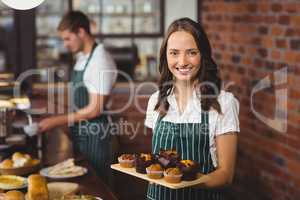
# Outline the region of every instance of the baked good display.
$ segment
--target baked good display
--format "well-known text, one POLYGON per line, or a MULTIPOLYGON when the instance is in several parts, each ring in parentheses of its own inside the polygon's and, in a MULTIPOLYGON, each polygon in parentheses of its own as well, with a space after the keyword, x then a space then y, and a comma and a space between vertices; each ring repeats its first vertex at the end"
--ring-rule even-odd
POLYGON ((180 160, 180 156, 177 152, 176 150, 160 150, 159 154, 157 156, 156 154, 157 160, 165 169, 168 168, 176 167, 177 164, 180 160))
POLYGON ((27 195, 28 199, 26 200, 49 200, 48 190, 47 185, 46 179, 40 175, 36 174, 32 175, 31 174, 28 178, 28 191, 27 195))
POLYGON ((169 168, 164 171, 164 180, 169 183, 180 183, 181 181, 181 179, 183 175, 179 168, 175 167, 176 168, 169 168))
POLYGON ((154 164, 150 165, 150 166, 146 168, 147 176, 152 179, 158 179, 162 178, 163 174, 163 169, 160 164, 154 164))
POLYGON ((134 155, 130 154, 122 154, 122 155, 118 157, 118 162, 119 162, 121 167, 128 168, 130 168, 134 167, 135 158, 134 155))
POLYGON ((15 104, 11 102, 8 100, 0 100, 0 108, 15 108, 15 104))
POLYGON ((23 154, 19 152, 17 152, 12 155, 13 167, 17 168, 18 167, 30 166, 31 162, 32 159, 30 155, 26 154, 23 154))
POLYGON ((53 178, 66 178, 80 176, 86 173, 87 171, 87 169, 83 167, 75 165, 74 159, 72 158, 70 158, 53 166, 43 169, 40 173, 45 176, 53 178))
MULTIPOLYGON (((162 150, 157 154, 143 153, 135 154, 135 169, 125 168, 120 165, 120 163, 112 164, 111 167, 113 169, 138 178, 148 181, 148 182, 164 186, 165 187, 173 189, 178 189, 190 187, 205 182, 207 177, 206 175, 199 175, 200 169, 200 165, 197 161, 191 160, 186 159, 182 160, 180 154, 175 150, 162 150)), ((122 159, 125 160, 128 155, 124 154, 122 159)), ((121 157, 118 158, 121 160, 121 157)))
POLYGON ((0 175, 0 189, 7 190, 11 190, 20 189, 26 187, 26 178, 20 177, 21 176, 9 175, 0 175))
POLYGON ((197 174, 199 171, 199 164, 197 162, 190 160, 181 160, 178 164, 179 169, 180 169, 183 174, 182 180, 190 181, 193 180, 197 179, 197 174))
POLYGON ((9 169, 13 168, 13 161, 10 159, 7 159, 3 160, 0 164, 0 168, 5 169, 9 169))
POLYGON ((25 197, 23 193, 19 191, 13 190, 11 191, 9 191, 5 193, 5 198, 3 199, 8 200, 25 200, 25 197))
POLYGON ((11 159, 7 159, 3 160, 0 164, 0 169, 11 169, 15 168, 28 167, 36 165, 40 163, 41 162, 37 159, 33 159, 29 154, 23 154, 19 152, 15 152, 12 156, 11 159))
POLYGON ((20 109, 26 109, 30 108, 30 101, 28 97, 17 97, 19 98, 14 98, 10 99, 10 103, 11 102, 16 105, 17 108, 20 109))
POLYGON ((144 174, 146 174, 146 168, 150 166, 150 165, 154 163, 154 156, 151 154, 142 153, 140 154, 136 154, 135 157, 135 164, 136 172, 144 174))
POLYGON ((79 190, 79 186, 77 183, 67 182, 52 182, 47 184, 49 195, 49 199, 52 200, 60 199, 62 197, 68 195, 72 195, 76 194, 79 190))
POLYGON ((99 198, 89 195, 67 195, 65 196, 64 196, 56 200, 99 200, 99 198))

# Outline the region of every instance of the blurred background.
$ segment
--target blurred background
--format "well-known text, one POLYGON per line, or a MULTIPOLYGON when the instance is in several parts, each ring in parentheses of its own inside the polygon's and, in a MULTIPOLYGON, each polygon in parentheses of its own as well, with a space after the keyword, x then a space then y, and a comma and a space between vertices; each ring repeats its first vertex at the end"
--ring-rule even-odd
MULTIPOLYGON (((238 159, 235 179, 233 185, 228 188, 228 198, 232 200, 295 200, 300 199, 300 54, 300 2, 296 0, 184 0, 47 0, 36 9, 25 11, 13 11, 0 3, 0 79, 7 82, 14 80, 23 72, 29 69, 40 69, 42 73, 31 82, 32 98, 47 99, 42 94, 46 89, 39 84, 48 81, 47 71, 51 69, 58 71, 55 82, 64 83, 69 79, 69 72, 74 60, 63 47, 57 36, 56 29, 57 24, 64 13, 69 10, 81 10, 88 14, 92 21, 93 33, 99 41, 103 42, 112 54, 119 68, 133 78, 137 89, 142 82, 155 83, 159 77, 157 70, 159 48, 164 33, 171 22, 180 17, 189 17, 202 23, 209 37, 213 50, 213 56, 220 68, 224 88, 234 93, 240 102, 240 125, 238 159)), ((142 124, 138 128, 138 134, 132 141, 129 135, 119 135, 120 146, 119 152, 146 152, 151 150, 151 133, 147 133, 143 124, 145 115, 132 103, 125 111, 119 114, 116 118, 142 124)), ((142 199, 146 189, 146 183, 120 174, 115 174, 117 182, 114 189, 121 199, 142 199)), ((111 108, 118 108, 127 103, 128 98, 128 87, 121 76, 112 96, 119 103, 113 103, 111 108)), ((153 85, 136 91, 140 108, 145 109, 149 96, 154 90, 153 85)))

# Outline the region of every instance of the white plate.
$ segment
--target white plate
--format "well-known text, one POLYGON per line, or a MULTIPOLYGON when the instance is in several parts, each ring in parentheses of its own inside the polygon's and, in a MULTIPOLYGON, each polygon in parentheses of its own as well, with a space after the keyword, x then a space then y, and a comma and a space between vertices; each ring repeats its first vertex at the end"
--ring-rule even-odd
POLYGON ((40 170, 40 174, 45 177, 56 179, 59 179, 72 178, 81 176, 87 173, 88 172, 87 168, 82 167, 83 169, 82 173, 78 174, 70 174, 62 176, 60 174, 59 176, 51 175, 48 174, 48 169, 50 168, 43 168, 45 169, 40 170))
POLYGON ((18 180, 23 182, 23 184, 19 186, 17 186, 1 183, 0 185, 0 189, 7 190, 13 190, 26 188, 28 184, 27 179, 23 177, 11 175, 1 175, 0 178, 18 179, 18 180))
MULTIPOLYGON (((101 198, 99 197, 92 196, 93 198, 97 200, 104 200, 101 198)), ((68 199, 70 199, 71 197, 73 197, 72 199, 75 199, 74 197, 78 197, 81 196, 81 195, 74 195, 74 197, 71 195, 68 199)), ((85 195, 82 195, 82 196, 85 196, 85 195)), ((77 200, 78 198, 76 198, 77 200)), ((89 196, 87 195, 87 196, 89 196)))

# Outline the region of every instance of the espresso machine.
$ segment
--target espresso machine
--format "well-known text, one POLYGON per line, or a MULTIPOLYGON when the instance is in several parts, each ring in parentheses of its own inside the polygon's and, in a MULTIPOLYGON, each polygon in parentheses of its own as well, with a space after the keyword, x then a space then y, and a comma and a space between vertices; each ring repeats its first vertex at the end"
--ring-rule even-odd
POLYGON ((5 144, 5 140, 8 136, 11 131, 11 123, 13 118, 14 112, 14 108, 13 104, 12 104, 8 101, 0 101, 0 144, 5 144))

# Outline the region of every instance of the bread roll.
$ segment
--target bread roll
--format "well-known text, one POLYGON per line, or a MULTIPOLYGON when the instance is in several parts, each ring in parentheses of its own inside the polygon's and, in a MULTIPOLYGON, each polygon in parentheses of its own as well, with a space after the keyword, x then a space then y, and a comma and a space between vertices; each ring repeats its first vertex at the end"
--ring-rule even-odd
POLYGON ((31 158, 28 154, 23 154, 19 152, 15 152, 12 156, 13 163, 13 167, 19 167, 30 166, 31 158))
POLYGON ((12 156, 12 160, 15 161, 19 159, 24 159, 25 157, 22 153, 18 152, 15 152, 12 156))
POLYGON ((48 190, 45 178, 40 175, 34 174, 35 175, 30 175, 28 178, 28 200, 47 200, 49 199, 48 190))
POLYGON ((0 163, 0 168, 5 169, 9 169, 13 168, 13 161, 9 159, 6 159, 0 163))
POLYGON ((18 191, 7 191, 9 192, 5 193, 5 200, 25 200, 24 194, 22 192, 18 191))

